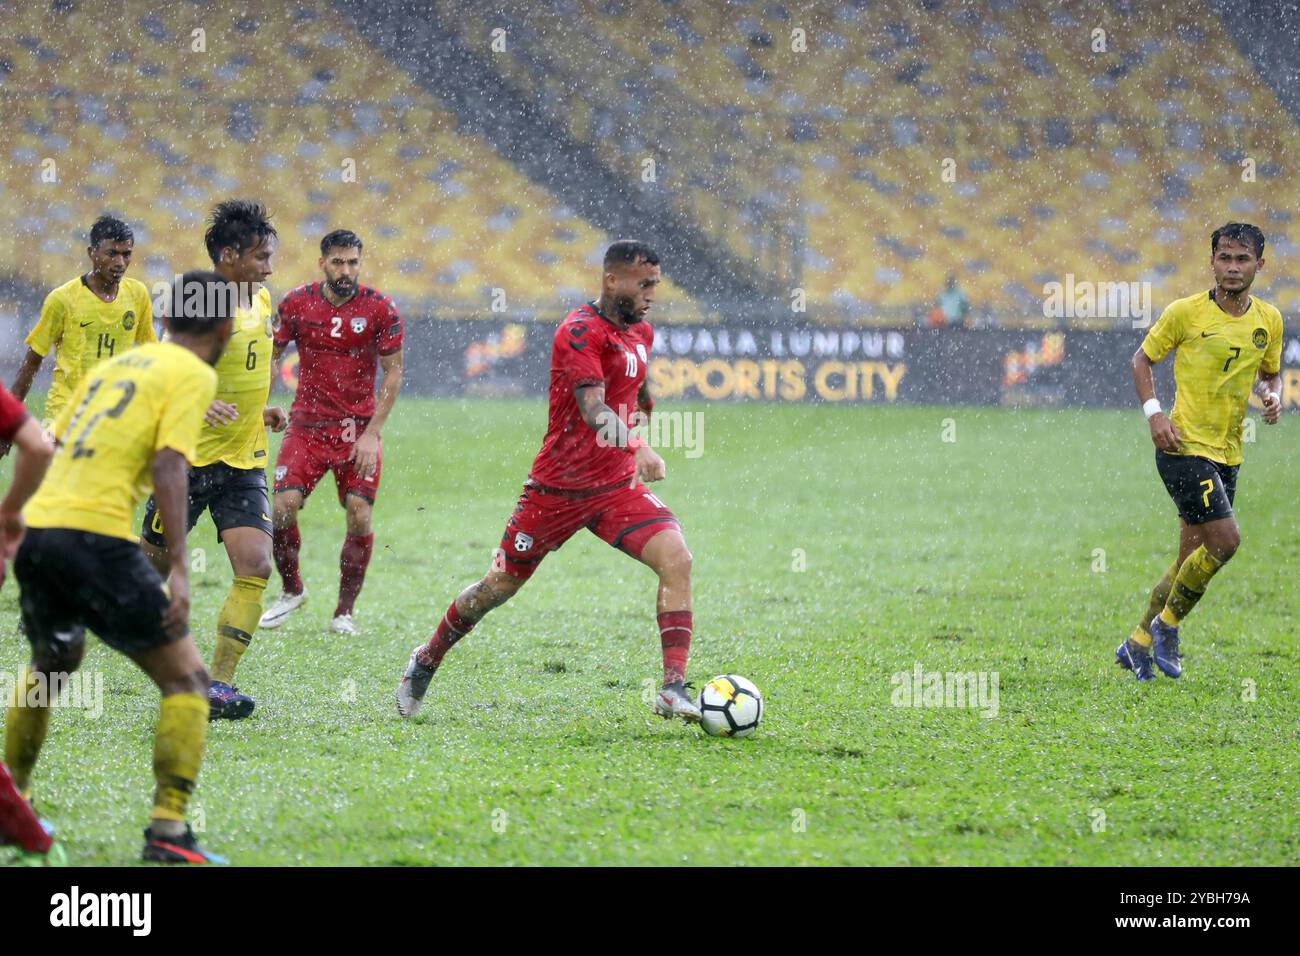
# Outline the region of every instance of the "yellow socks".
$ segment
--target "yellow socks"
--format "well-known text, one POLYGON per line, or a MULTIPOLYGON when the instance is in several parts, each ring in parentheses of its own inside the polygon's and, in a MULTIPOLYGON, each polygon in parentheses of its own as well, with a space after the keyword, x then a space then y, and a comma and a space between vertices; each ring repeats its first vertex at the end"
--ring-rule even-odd
POLYGON ((1203 545, 1191 553, 1179 570, 1164 608, 1160 613, 1160 619, 1164 624, 1175 627, 1194 607, 1203 595, 1211 579, 1224 564, 1209 553, 1203 545))
POLYGON ((32 676, 29 668, 24 668, 20 680, 14 687, 10 698, 6 721, 4 762, 8 767, 17 788, 25 798, 29 797, 30 777, 46 735, 49 719, 48 692, 42 696, 45 706, 29 706, 29 688, 36 686, 41 678, 32 676))
POLYGON ((262 612, 263 595, 267 586, 267 579, 248 576, 235 576, 218 618, 217 638, 211 671, 211 679, 228 684, 232 682, 239 659, 247 648, 258 625, 262 612))
POLYGON ((208 724, 209 706, 205 695, 187 692, 162 697, 159 717, 155 732, 154 751, 154 771, 157 784, 152 817, 156 819, 182 821, 202 762, 208 724))
POLYGON ((1180 568, 1179 560, 1175 559, 1151 593, 1148 608, 1132 638, 1135 642, 1143 646, 1149 646, 1151 642, 1149 631, 1150 623, 1160 612, 1164 608, 1180 568))

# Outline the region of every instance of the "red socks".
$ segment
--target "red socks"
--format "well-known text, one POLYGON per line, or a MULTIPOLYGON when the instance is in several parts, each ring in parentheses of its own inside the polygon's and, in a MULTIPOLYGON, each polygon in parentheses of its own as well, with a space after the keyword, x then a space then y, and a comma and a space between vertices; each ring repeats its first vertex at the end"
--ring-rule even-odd
POLYGON ((273 556, 278 571, 282 578, 284 594, 300 594, 304 590, 299 571, 299 554, 301 546, 301 536, 298 527, 296 523, 286 528, 273 528, 273 556))
POLYGON ((447 651, 459 640, 472 630, 476 622, 469 622, 462 617, 453 601, 428 642, 420 651, 417 659, 424 667, 437 668, 447 651))
POLYGON ((52 845, 52 840, 41 825, 30 806, 17 790, 6 767, 0 762, 0 844, 16 843, 27 852, 47 853, 52 845))
POLYGON ((657 619, 660 633, 664 667, 664 686, 684 680, 692 633, 692 611, 686 610, 662 612, 657 615, 657 619))
POLYGON ((362 588, 367 567, 372 554, 374 537, 373 533, 364 536, 346 535, 340 556, 340 582, 338 603, 334 613, 335 617, 352 613, 354 603, 362 588))

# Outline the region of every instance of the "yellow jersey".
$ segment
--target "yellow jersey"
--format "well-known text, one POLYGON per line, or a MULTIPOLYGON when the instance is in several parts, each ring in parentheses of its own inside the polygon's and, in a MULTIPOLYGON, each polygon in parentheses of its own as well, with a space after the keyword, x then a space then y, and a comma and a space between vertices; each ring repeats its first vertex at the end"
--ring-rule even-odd
POLYGON ((136 346, 157 341, 153 323, 152 305, 146 285, 137 280, 125 277, 120 281, 118 293, 112 302, 104 302, 88 286, 83 275, 51 290, 44 301, 39 321, 26 338, 26 345, 42 356, 56 356, 51 387, 45 403, 45 419, 56 420, 80 382, 91 368, 136 346))
POLYGON ((1175 401, 1170 418, 1182 439, 1178 454, 1204 457, 1231 466, 1242 462, 1241 436, 1247 403, 1259 370, 1271 375, 1279 372, 1284 327, 1279 310, 1253 296, 1245 314, 1235 318, 1218 306, 1212 290, 1177 300, 1166 307, 1141 344, 1151 362, 1158 363, 1172 350, 1177 349, 1174 363, 1175 401))
POLYGON ((228 424, 204 427, 200 437, 196 466, 200 467, 220 462, 242 469, 266 468, 268 441, 262 415, 267 403, 272 382, 273 310, 270 292, 264 286, 256 294, 250 308, 237 310, 231 339, 215 367, 218 380, 217 399, 236 405, 238 411, 236 419, 228 424))
POLYGON ((60 444, 45 478, 23 512, 30 527, 75 529, 133 541, 139 538, 133 518, 136 507, 152 489, 152 462, 158 450, 171 447, 193 464, 203 418, 216 392, 217 378, 214 369, 187 348, 166 342, 142 345, 97 366, 82 381, 52 429, 60 444))

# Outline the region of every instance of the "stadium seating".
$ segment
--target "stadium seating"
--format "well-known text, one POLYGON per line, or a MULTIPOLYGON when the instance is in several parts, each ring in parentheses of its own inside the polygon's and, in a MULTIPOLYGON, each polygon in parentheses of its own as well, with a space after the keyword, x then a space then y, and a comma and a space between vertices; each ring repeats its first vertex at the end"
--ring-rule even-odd
MULTIPOLYGON (((1269 237, 1272 258, 1256 289, 1286 310, 1300 306, 1290 227, 1298 197, 1282 172, 1293 159, 1296 126, 1202 0, 1177 0, 1157 7, 992 1, 982 4, 865 0, 800 4, 763 0, 718 4, 644 0, 532 0, 486 15, 474 0, 437 0, 436 9, 466 45, 484 52, 497 25, 507 30, 507 51, 489 61, 571 137, 596 145, 631 182, 654 157, 665 198, 723 245, 806 288, 817 318, 886 323, 912 322, 954 272, 980 316, 1002 324, 1042 325, 1042 286, 1071 272, 1082 281, 1150 280, 1157 305, 1206 284, 1205 241, 1211 228, 1233 217, 1258 223, 1269 237), (805 31, 806 50, 791 49, 795 30, 805 31), (1249 158, 1255 181, 1242 181, 1249 158)), ((0 236, 0 254, 23 278, 49 285, 80 261, 84 227, 100 210, 113 208, 139 226, 146 279, 201 260, 202 219, 214 200, 229 195, 261 195, 275 211, 284 237, 277 270, 285 286, 316 274, 314 240, 334 225, 351 225, 369 240, 368 277, 430 314, 484 314, 494 289, 504 289, 509 304, 552 308, 588 290, 592 260, 609 237, 498 156, 489 144, 457 130, 454 116, 376 51, 324 0, 281 6, 172 3, 161 12, 137 0, 111 8, 59 0, 18 7, 0 44, 0 88, 7 157, 0 171, 0 193, 18 226, 0 236), (56 162, 58 183, 41 181, 46 158, 56 162)), ((687 294, 670 286, 664 296, 692 315, 687 294)))
POLYGON ((246 6, 171 4, 159 15, 150 4, 133 2, 110 9, 91 4, 22 5, 0 45, 0 94, 7 151, 0 189, 15 228, 2 231, 0 255, 20 276, 47 286, 62 281, 84 262, 85 231, 98 213, 113 209, 136 226, 141 264, 134 274, 151 281, 206 260, 202 239, 205 214, 219 198, 253 195, 266 201, 282 234, 273 287, 282 290, 318 275, 316 242, 333 227, 353 227, 367 241, 367 278, 393 294, 408 308, 448 315, 490 315, 493 289, 504 289, 506 307, 553 310, 591 292, 592 268, 610 237, 563 207, 481 141, 457 132, 453 118, 366 44, 325 2, 246 6), (57 182, 43 182, 41 162, 53 158, 57 182), (200 25, 205 52, 194 51, 200 25))
MULTIPOLYGON (((498 18, 522 52, 493 59, 512 80, 557 108, 573 134, 621 147, 629 176, 644 155, 659 155, 674 178, 666 192, 719 236, 746 251, 751 240, 733 226, 739 216, 787 218, 804 239, 802 282, 812 298, 893 320, 901 309, 929 301, 953 271, 974 302, 1012 321, 1041 316, 1042 286, 1068 272, 1092 281, 1150 280, 1158 302, 1206 284, 1205 242, 1213 227, 1233 217, 1256 221, 1271 238, 1276 265, 1262 275, 1259 291, 1287 308, 1300 304, 1294 270, 1286 264, 1294 191, 1279 188, 1296 126, 1205 5, 1195 0, 1143 6, 1021 3, 999 0, 980 5, 900 0, 799 4, 757 0, 724 4, 561 0, 515 6, 498 18), (1254 159, 1255 182, 1243 182, 1240 160, 1254 159), (955 182, 941 180, 942 159, 954 160, 955 182), (806 51, 792 50, 795 28, 805 31, 806 51), (578 102, 565 89, 576 87, 596 91, 578 102)), ((485 44, 490 26, 468 0, 440 0, 439 5, 467 36, 485 44)))

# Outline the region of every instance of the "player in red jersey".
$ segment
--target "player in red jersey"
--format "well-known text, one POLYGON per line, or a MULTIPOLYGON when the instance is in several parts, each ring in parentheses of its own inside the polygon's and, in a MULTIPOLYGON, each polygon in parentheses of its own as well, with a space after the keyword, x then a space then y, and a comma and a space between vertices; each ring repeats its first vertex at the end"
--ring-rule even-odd
POLYGON ((275 326, 273 358, 278 361, 290 341, 298 344, 299 380, 287 430, 276 461, 273 512, 273 555, 283 583, 283 594, 262 616, 259 627, 276 628, 307 598, 298 563, 301 539, 296 516, 318 481, 329 471, 333 471, 339 501, 346 511, 346 535, 340 558, 340 589, 332 623, 334 632, 356 635, 352 614, 373 549, 372 509, 379 486, 381 466, 381 431, 400 391, 403 373, 403 323, 391 298, 358 283, 363 241, 352 231, 336 230, 322 238, 320 264, 326 280, 293 289, 280 304, 275 326), (383 371, 378 400, 375 395, 376 364, 383 371))
MULTIPOLYGON (((53 455, 53 449, 36 420, 30 416, 22 403, 0 384, 0 442, 17 444, 18 452, 13 481, 0 504, 0 569, 15 555, 25 535, 22 509, 41 482, 53 455)), ((48 854, 52 847, 50 832, 38 819, 24 795, 19 792, 4 764, 0 762, 0 845, 18 844, 22 851, 35 854, 48 854)), ((16 705, 26 685, 24 680, 14 686, 12 705, 16 705)))
POLYGON ((548 430, 487 574, 455 598, 427 643, 414 648, 396 692, 399 715, 410 718, 419 710, 432 677, 447 650, 472 629, 485 614, 517 593, 546 555, 584 527, 653 569, 659 577, 657 608, 665 677, 653 707, 660 716, 699 721, 700 712, 687 693, 684 677, 692 630, 690 554, 675 515, 640 482, 665 478, 664 460, 629 430, 637 417, 651 413, 652 401, 644 379, 654 330, 644 321, 660 279, 659 256, 644 243, 626 240, 613 243, 606 252, 600 299, 572 311, 555 331, 552 348, 548 430))

